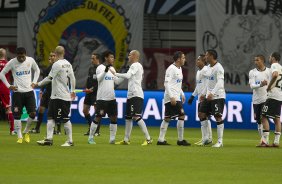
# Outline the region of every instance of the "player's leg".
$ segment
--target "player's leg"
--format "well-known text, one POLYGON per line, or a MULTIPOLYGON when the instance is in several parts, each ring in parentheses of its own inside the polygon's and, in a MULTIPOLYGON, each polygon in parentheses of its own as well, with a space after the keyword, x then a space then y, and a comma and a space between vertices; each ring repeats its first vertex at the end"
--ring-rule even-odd
POLYGON ((12 95, 12 110, 14 118, 14 129, 16 130, 18 137, 17 143, 22 143, 23 139, 22 132, 22 125, 21 118, 23 106, 22 105, 22 93, 16 92, 15 91, 12 95))
POLYGON ((109 143, 111 144, 115 144, 115 140, 117 129, 117 104, 116 100, 111 100, 113 101, 107 101, 106 112, 108 115, 110 119, 110 126, 109 124, 110 132, 110 136, 109 143))
POLYGON ((27 112, 29 116, 28 115, 27 122, 25 128, 23 132, 24 134, 24 138, 25 142, 29 143, 30 142, 30 138, 29 133, 32 123, 35 119, 36 113, 36 105, 34 93, 33 91, 25 93, 24 92, 24 97, 25 95, 23 102, 25 103, 23 104, 26 108, 27 112))
POLYGON ((169 102, 165 104, 165 117, 162 122, 160 126, 160 131, 158 139, 157 145, 169 145, 165 139, 165 137, 169 123, 171 119, 171 114, 173 114, 173 111, 172 106, 170 102, 169 102))
POLYGON ((0 94, 0 98, 2 106, 3 107, 5 108, 5 112, 7 116, 8 122, 10 126, 10 135, 13 135, 14 133, 14 118, 11 110, 10 99, 10 94, 2 94, 1 96, 0 94))
POLYGON ((176 112, 175 115, 176 113, 178 117, 177 124, 177 130, 178 136, 177 145, 182 146, 189 146, 191 145, 188 141, 184 139, 184 124, 185 114, 184 110, 182 106, 182 103, 179 101, 178 100, 175 108, 176 112))
POLYGON ((262 114, 261 120, 263 127, 262 140, 260 145, 257 145, 257 147, 268 147, 269 145, 269 135, 270 129, 269 125, 268 118, 274 118, 275 113, 274 115, 273 109, 275 109, 276 108, 272 105, 275 105, 275 101, 272 99, 267 99, 262 108, 261 116, 262 114))
POLYGON ((66 142, 60 146, 74 146, 73 142, 72 129, 72 123, 71 123, 69 115, 70 111, 71 102, 69 101, 59 100, 60 107, 57 109, 59 110, 58 113, 59 116, 57 120, 56 118, 56 122, 59 122, 64 124, 64 128, 67 138, 66 142))
POLYGON ((88 125, 88 131, 83 135, 89 135, 90 129, 90 128, 92 121, 90 113, 89 113, 91 105, 90 96, 90 94, 86 94, 84 101, 83 109, 83 113, 88 125))
POLYGON ((253 104, 254 115, 254 119, 256 120, 258 132, 260 138, 262 137, 263 131, 263 126, 261 120, 261 111, 263 106, 263 102, 262 104, 253 104))
POLYGON ((222 115, 223 113, 225 100, 223 99, 216 99, 211 101, 211 107, 212 113, 214 116, 216 120, 217 126, 217 132, 218 138, 217 143, 212 146, 214 147, 223 147, 223 139, 224 125, 224 121, 222 119, 222 115))
POLYGON ((88 138, 88 143, 91 144, 96 144, 94 140, 94 134, 97 128, 99 123, 100 123, 102 117, 106 115, 105 114, 104 105, 105 101, 99 100, 96 103, 95 117, 92 123, 91 122, 90 130, 88 138))
POLYGON ((209 126, 210 121, 208 119, 208 108, 209 102, 205 99, 203 102, 199 103, 198 110, 198 116, 200 120, 201 125, 202 139, 197 145, 205 145, 210 143, 211 141, 209 140, 211 135, 210 134, 209 126))

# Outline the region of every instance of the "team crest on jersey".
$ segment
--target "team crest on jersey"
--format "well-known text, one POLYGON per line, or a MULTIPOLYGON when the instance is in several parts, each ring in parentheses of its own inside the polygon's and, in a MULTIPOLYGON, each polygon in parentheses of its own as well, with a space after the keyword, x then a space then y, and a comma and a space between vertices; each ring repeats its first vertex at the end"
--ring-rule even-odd
POLYGON ((129 30, 131 24, 130 19, 126 17, 126 10, 120 5, 110 0, 50 0, 47 7, 41 10, 37 21, 34 26, 34 41, 35 54, 42 62, 43 66, 48 66, 48 55, 58 44, 64 46, 66 50, 65 58, 72 63, 75 75, 80 74, 82 78, 87 78, 84 69, 89 67, 90 63, 88 61, 92 52, 102 53, 107 50, 110 50, 114 52, 116 56, 115 68, 118 70, 123 66, 129 45, 131 41, 131 34, 129 30))

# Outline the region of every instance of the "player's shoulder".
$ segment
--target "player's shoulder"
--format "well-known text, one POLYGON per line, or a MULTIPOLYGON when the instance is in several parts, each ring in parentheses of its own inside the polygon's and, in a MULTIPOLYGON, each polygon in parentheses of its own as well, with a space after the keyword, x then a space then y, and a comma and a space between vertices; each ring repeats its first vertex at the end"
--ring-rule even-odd
POLYGON ((26 61, 35 62, 34 58, 30 57, 31 56, 26 56, 26 61))
POLYGON ((103 64, 99 64, 101 65, 98 65, 96 70, 98 70, 105 69, 107 67, 103 64))
POLYGON ((249 75, 253 74, 257 71, 259 71, 255 68, 254 68, 249 71, 249 75))

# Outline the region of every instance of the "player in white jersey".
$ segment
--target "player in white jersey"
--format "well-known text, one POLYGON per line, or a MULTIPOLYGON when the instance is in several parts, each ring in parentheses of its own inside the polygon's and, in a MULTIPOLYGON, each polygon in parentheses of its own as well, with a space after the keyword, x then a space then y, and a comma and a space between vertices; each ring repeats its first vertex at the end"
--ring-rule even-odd
POLYGON ((144 71, 142 66, 139 62, 140 55, 139 51, 135 50, 133 50, 129 53, 128 60, 130 64, 130 67, 127 73, 116 73, 110 69, 111 72, 116 76, 120 78, 128 79, 128 90, 126 108, 125 132, 125 135, 123 140, 115 144, 119 144, 126 145, 130 144, 130 137, 133 124, 132 120, 137 122, 137 123, 141 129, 145 136, 145 140, 142 145, 145 146, 149 144, 152 144, 152 140, 149 134, 145 123, 143 119, 142 118, 142 112, 144 97, 142 86, 143 75, 144 71))
POLYGON ((40 71, 38 66, 33 58, 26 56, 26 51, 24 47, 20 47, 16 49, 17 57, 10 60, 4 68, 0 74, 0 77, 3 82, 9 89, 14 91, 12 98, 12 107, 14 118, 14 123, 15 129, 18 135, 17 143, 23 143, 21 116, 23 107, 25 107, 29 116, 27 120, 26 126, 23 132, 24 134, 24 141, 28 143, 30 142, 29 130, 31 126, 31 124, 35 117, 36 113, 36 106, 34 93, 33 88, 39 77, 40 71), (5 79, 5 74, 11 71, 14 80, 14 84, 12 85, 5 79), (34 71, 34 76, 32 80, 32 70, 34 71))
POLYGON ((70 113, 70 108, 71 102, 75 97, 74 89, 75 91, 75 83, 76 83, 74 74, 72 66, 64 57, 65 51, 63 46, 57 46, 54 52, 56 56, 56 62, 52 66, 52 68, 48 76, 43 79, 43 80, 36 85, 43 86, 51 82, 52 82, 52 88, 51 95, 48 107, 47 133, 47 138, 36 142, 40 145, 49 145, 49 146, 53 145, 53 131, 55 126, 55 122, 64 123, 64 127, 67 137, 67 141, 60 146, 73 146, 72 130, 72 126, 69 115, 70 113))
POLYGON ((270 69, 265 66, 265 57, 262 55, 255 55, 254 60, 256 68, 250 70, 249 75, 249 83, 250 87, 253 91, 252 101, 253 105, 254 117, 257 123, 258 132, 261 139, 262 135, 262 129, 261 116, 261 112, 263 105, 266 100, 267 96, 267 85, 270 81, 271 75, 270 69))
POLYGON ((88 139, 88 143, 91 144, 96 144, 93 137, 99 123, 100 123, 102 116, 103 118, 106 114, 109 116, 110 120, 110 138, 109 143, 111 144, 115 144, 115 140, 117 129, 117 105, 115 97, 114 85, 116 84, 120 84, 123 80, 113 75, 111 71, 109 71, 109 67, 111 70, 115 72, 115 70, 112 66, 114 63, 114 56, 112 52, 107 50, 104 54, 104 58, 105 60, 104 64, 99 65, 96 70, 96 75, 98 83, 97 99, 96 104, 95 118, 90 127, 90 131, 88 139))
POLYGON ((272 118, 274 120, 275 126, 275 133, 274 131, 275 137, 272 146, 273 147, 279 147, 280 138, 281 132, 281 124, 280 119, 282 100, 282 67, 279 63, 281 57, 279 53, 275 52, 274 52, 269 56, 269 61, 271 65, 271 69, 272 77, 270 82, 267 87, 267 99, 262 109, 262 116, 263 132, 262 141, 260 145, 257 147, 269 147, 269 133, 270 129, 269 125, 268 118, 272 118))
MULTIPOLYGON (((215 147, 223 147, 223 138, 224 126, 224 122, 222 119, 223 109, 224 111, 225 95, 226 97, 224 86, 224 70, 222 66, 217 60, 217 52, 214 50, 207 50, 205 56, 208 63, 208 72, 209 70, 207 86, 206 98, 202 103, 200 107, 199 111, 204 113, 208 115, 213 115, 216 120, 217 126, 217 131, 218 139, 217 143, 212 146, 215 147)), ((206 142, 208 141, 203 141, 206 142)))
POLYGON ((184 111, 182 104, 185 103, 185 96, 182 90, 182 84, 183 78, 182 67, 185 62, 185 56, 182 51, 175 52, 173 57, 174 63, 169 66, 166 71, 164 84, 165 88, 164 98, 165 108, 165 115, 164 119, 161 124, 160 128, 160 132, 158 140, 157 145, 170 145, 165 139, 165 135, 170 121, 178 116, 177 126, 178 136, 177 145, 182 146, 190 146, 191 144, 184 139, 184 120, 185 116, 184 111))
POLYGON ((200 146, 207 145, 211 143, 212 143, 212 134, 211 123, 209 119, 208 118, 207 114, 200 112, 199 110, 202 103, 205 98, 208 78, 208 68, 206 65, 205 55, 201 54, 197 59, 196 64, 199 69, 197 72, 196 77, 196 87, 194 91, 190 97, 187 104, 191 105, 196 95, 197 97, 198 95, 198 116, 200 120, 201 124, 201 130, 202 136, 201 140, 195 143, 195 144, 200 146))

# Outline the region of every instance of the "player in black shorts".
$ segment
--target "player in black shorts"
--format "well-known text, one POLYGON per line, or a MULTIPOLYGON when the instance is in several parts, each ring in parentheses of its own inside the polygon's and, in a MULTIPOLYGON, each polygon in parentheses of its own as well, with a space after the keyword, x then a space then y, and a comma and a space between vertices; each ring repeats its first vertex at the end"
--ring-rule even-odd
MULTIPOLYGON (((89 68, 87 81, 86 83, 86 87, 87 91, 89 88, 91 92, 87 93, 86 94, 84 101, 83 112, 88 124, 88 131, 83 135, 89 135, 91 123, 92 123, 92 119, 90 113, 89 113, 91 105, 92 107, 93 105, 96 112, 96 100, 98 87, 98 83, 96 74, 96 70, 100 63, 100 55, 96 53, 92 53, 91 60, 91 67, 89 68)), ((97 136, 101 135, 100 134, 100 123, 99 123, 94 135, 97 136)))

